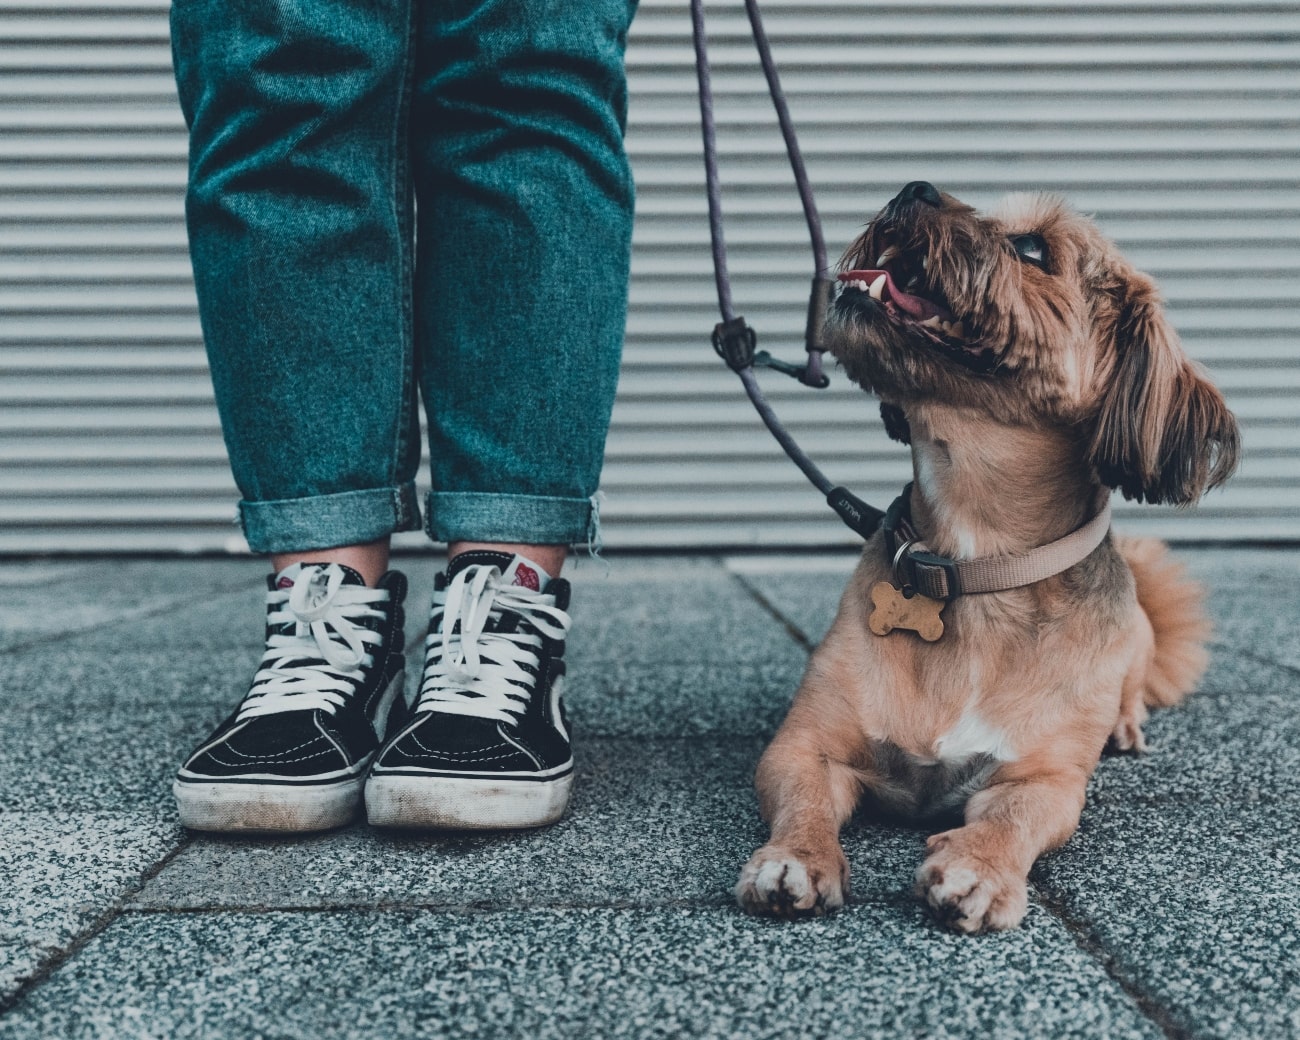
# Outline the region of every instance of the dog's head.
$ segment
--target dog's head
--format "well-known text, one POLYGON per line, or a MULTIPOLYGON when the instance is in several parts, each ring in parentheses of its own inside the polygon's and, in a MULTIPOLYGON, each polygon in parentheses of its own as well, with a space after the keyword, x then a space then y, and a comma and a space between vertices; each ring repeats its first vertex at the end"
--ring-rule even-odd
POLYGON ((1071 211, 1058 197, 1014 194, 986 216, 924 182, 912 182, 895 197, 847 250, 827 325, 828 344, 852 378, 894 407, 932 401, 969 408, 1009 423, 1059 425, 1080 435, 1100 481, 1139 501, 1188 504, 1232 474, 1238 455, 1238 429, 1220 394, 1187 357, 1167 321, 1153 281, 1132 267, 1091 221, 1071 211))

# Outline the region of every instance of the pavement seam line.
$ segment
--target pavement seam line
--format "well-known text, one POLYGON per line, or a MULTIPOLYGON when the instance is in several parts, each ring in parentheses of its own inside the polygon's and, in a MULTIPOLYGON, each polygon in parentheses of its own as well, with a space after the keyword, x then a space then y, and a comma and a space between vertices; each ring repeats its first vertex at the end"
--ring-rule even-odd
POLYGON ((131 883, 85 928, 75 935, 67 945, 42 964, 8 996, 0 996, 0 1017, 17 1007, 27 995, 45 982, 78 954, 126 911, 131 901, 146 884, 156 876, 193 842, 193 834, 184 830, 181 840, 170 850, 147 868, 131 883))
POLYGON ((1211 640, 1208 646, 1217 651, 1226 652, 1251 661, 1257 664, 1276 669, 1296 675, 1300 675, 1300 666, 1293 665, 1282 661, 1260 655, 1232 644, 1211 640))
POLYGON ((782 626, 787 633, 805 652, 810 654, 816 649, 816 645, 796 623, 784 615, 781 610, 743 576, 737 573, 728 571, 729 576, 745 591, 754 602, 782 626))
MULTIPOLYGON (((434 901, 339 902, 316 904, 243 904, 187 906, 127 905, 122 908, 122 916, 257 914, 294 914, 305 915, 341 912, 388 913, 454 913, 480 915, 510 912, 621 911, 648 911, 704 910, 733 912, 737 917, 759 921, 780 921, 776 918, 746 914, 729 895, 712 899, 688 899, 651 902, 624 900, 538 903, 501 901, 488 898, 456 902, 434 901)), ((850 898, 845 907, 916 907, 918 902, 911 895, 883 893, 877 896, 850 898)), ((797 928, 802 919, 786 922, 797 928)))
POLYGON ((1062 901, 1045 893, 1040 885, 1031 882, 1031 889, 1040 905, 1060 923, 1080 951, 1099 966, 1108 979, 1115 983, 1134 1004, 1139 1013, 1156 1027, 1169 1040, 1193 1040, 1193 1032, 1175 1022, 1171 1009, 1162 1004, 1121 970, 1113 955, 1105 946, 1087 921, 1077 918, 1068 910, 1062 901))
MULTIPOLYGON (((120 626, 165 615, 177 606, 191 601, 191 597, 176 597, 167 600, 157 607, 123 615, 112 621, 95 623, 96 631, 111 630, 120 626)), ((75 642, 83 629, 70 629, 0 648, 0 656, 6 656, 65 641, 75 642)), ((232 585, 227 588, 221 583, 204 592, 217 597, 233 597, 247 590, 247 582, 241 582, 238 586, 232 585)), ((212 603, 210 597, 204 605, 212 603)))

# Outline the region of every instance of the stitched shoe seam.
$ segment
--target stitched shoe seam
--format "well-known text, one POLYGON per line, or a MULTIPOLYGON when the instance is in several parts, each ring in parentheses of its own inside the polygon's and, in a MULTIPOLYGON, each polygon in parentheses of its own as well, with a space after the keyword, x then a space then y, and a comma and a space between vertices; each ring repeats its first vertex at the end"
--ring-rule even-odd
MULTIPOLYGON (((423 751, 436 755, 448 754, 440 751, 427 745, 419 738, 418 729, 411 731, 410 736, 413 742, 423 751)), ((472 752, 464 752, 466 755, 477 754, 484 752, 497 750, 499 748, 508 746, 503 742, 495 745, 485 746, 472 752)))
POLYGON ((279 756, 273 756, 257 757, 241 755, 246 761, 242 762, 223 761, 215 754, 210 754, 211 761, 217 764, 234 768, 238 768, 242 766, 260 763, 275 764, 287 764, 329 757, 329 751, 306 755, 290 759, 279 756))

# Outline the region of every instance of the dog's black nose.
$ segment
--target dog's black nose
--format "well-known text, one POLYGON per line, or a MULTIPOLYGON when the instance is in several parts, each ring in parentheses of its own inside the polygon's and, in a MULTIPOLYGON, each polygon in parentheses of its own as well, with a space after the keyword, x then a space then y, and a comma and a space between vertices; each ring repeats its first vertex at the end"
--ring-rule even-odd
POLYGON ((937 208, 942 205, 942 199, 938 190, 930 182, 920 181, 914 181, 907 184, 899 193, 896 198, 896 202, 903 203, 916 200, 937 208))

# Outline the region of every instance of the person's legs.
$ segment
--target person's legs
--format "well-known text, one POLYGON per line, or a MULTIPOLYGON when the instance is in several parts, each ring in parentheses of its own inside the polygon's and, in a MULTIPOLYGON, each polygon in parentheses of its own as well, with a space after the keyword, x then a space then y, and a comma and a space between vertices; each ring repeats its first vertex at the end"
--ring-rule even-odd
POLYGON ((416 280, 416 335, 429 428, 433 485, 426 526, 432 539, 449 542, 449 571, 438 578, 422 685, 411 723, 379 753, 366 788, 370 822, 403 827, 487 828, 536 826, 557 820, 568 803, 573 760, 562 696, 569 585, 558 576, 566 545, 595 539, 595 497, 618 372, 626 311, 633 191, 622 139, 626 104, 623 53, 634 4, 621 0, 453 0, 425 7, 419 24, 412 142, 419 222, 416 280))
POLYGON ((634 6, 621 0, 452 0, 423 6, 419 23, 412 148, 419 218, 415 329, 429 429, 432 482, 426 526, 434 540, 563 545, 588 540, 624 336, 634 188, 622 141, 627 99, 622 55, 634 6))
POLYGON ((389 535, 419 526, 413 481, 419 454, 410 304, 412 213, 405 134, 412 14, 407 0, 175 0, 172 10, 173 47, 181 101, 191 133, 188 227, 201 319, 232 469, 243 496, 240 517, 251 549, 271 555, 276 571, 267 584, 267 648, 249 692, 230 716, 186 759, 174 786, 182 822, 198 829, 292 831, 333 827, 356 816, 368 767, 388 727, 404 721, 403 576, 385 573, 389 535))
POLYGON ((181 101, 191 132, 187 221, 202 325, 232 469, 243 496, 240 511, 247 540, 254 552, 283 553, 367 543, 419 525, 413 480, 419 457, 410 303, 411 206, 405 132, 411 17, 408 0, 176 0, 172 10, 173 47, 181 101))

